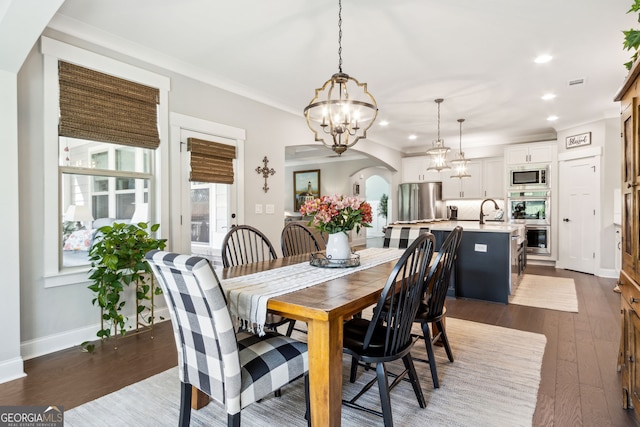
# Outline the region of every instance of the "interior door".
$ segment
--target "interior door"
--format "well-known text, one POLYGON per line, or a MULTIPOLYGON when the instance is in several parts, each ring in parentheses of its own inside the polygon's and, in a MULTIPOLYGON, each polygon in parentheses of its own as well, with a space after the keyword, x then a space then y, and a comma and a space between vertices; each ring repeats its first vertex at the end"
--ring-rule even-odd
POLYGON ((235 146, 237 141, 218 136, 186 129, 181 129, 180 136, 182 147, 181 153, 182 175, 182 223, 183 237, 183 241, 190 242, 189 250, 192 254, 202 256, 209 259, 216 265, 222 265, 221 258, 221 242, 231 226, 238 224, 238 186, 237 159, 233 161, 235 178, 234 184, 226 184, 195 182, 189 181, 190 161, 190 154, 186 148, 187 138, 192 137, 235 146))
POLYGON ((596 234, 599 230, 596 226, 596 192, 597 185, 596 162, 594 157, 571 160, 560 162, 559 174, 562 190, 559 198, 559 221, 558 219, 559 257, 560 265, 564 268, 591 274, 595 273, 595 252, 596 234))

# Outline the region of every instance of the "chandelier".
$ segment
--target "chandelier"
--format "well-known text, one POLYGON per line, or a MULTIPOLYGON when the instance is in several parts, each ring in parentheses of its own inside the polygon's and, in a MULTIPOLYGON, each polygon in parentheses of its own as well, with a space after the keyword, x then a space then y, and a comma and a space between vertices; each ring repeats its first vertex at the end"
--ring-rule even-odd
POLYGON ((307 125, 314 133, 316 141, 320 142, 340 155, 355 144, 361 139, 365 139, 367 130, 372 126, 376 118, 378 109, 374 98, 367 90, 367 84, 360 82, 342 71, 342 7, 341 0, 339 0, 338 29, 338 51, 339 61, 338 72, 325 82, 323 86, 315 90, 315 96, 304 110, 307 125), (326 137, 329 142, 325 141, 326 137))
POLYGON ((461 178, 459 179, 470 177, 472 176, 467 172, 467 168, 468 160, 464 158, 464 153, 461 148, 462 134, 462 124, 466 119, 458 119, 460 126, 460 141, 458 158, 451 161, 452 168, 456 171, 454 175, 451 175, 451 178, 461 178))
POLYGON ((450 149, 450 148, 445 146, 443 141, 440 136, 440 105, 444 100, 440 98, 434 100, 438 106, 437 127, 437 140, 433 141, 433 146, 425 152, 432 157, 432 165, 426 169, 439 172, 451 168, 446 161, 446 156, 450 149))

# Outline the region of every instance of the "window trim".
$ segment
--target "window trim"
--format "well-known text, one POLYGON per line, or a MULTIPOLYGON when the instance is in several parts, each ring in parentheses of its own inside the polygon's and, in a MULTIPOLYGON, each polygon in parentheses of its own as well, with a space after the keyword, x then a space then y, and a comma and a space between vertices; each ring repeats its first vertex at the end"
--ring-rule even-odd
MULTIPOLYGON (((44 192, 43 209, 44 217, 43 256, 44 288, 90 282, 88 276, 89 266, 61 268, 62 247, 59 243, 59 228, 62 221, 60 194, 61 185, 60 178, 58 128, 59 106, 58 59, 160 89, 160 102, 158 106, 158 123, 161 142, 153 160, 151 186, 155 190, 151 201, 155 215, 152 221, 160 223, 169 217, 169 202, 167 193, 169 188, 169 128, 168 95, 170 88, 170 78, 81 48, 46 37, 41 37, 40 42, 41 52, 43 56, 43 100, 44 104, 43 121, 43 137, 44 179, 43 188, 44 192), (49 212, 58 212, 58 216, 45 214, 49 212)), ((169 221, 165 220, 166 226, 161 228, 161 238, 169 235, 169 221)), ((91 174, 98 172, 92 169, 91 174)))

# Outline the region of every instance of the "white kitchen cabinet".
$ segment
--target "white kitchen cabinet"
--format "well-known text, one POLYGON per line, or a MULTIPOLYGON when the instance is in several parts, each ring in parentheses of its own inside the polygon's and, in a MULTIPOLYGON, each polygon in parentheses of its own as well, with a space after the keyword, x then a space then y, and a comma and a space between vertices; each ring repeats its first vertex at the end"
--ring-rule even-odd
POLYGON ((505 147, 504 156, 506 165, 519 165, 533 163, 551 163, 554 159, 554 153, 557 148, 555 144, 520 144, 516 145, 505 147))
POLYGON ((483 198, 505 199, 506 193, 505 184, 507 175, 505 173, 504 162, 504 158, 488 158, 483 160, 483 198))
POLYGON ((444 200, 457 199, 479 199, 483 198, 483 162, 480 160, 470 161, 467 165, 467 170, 471 177, 467 178, 449 178, 455 172, 451 170, 440 172, 443 176, 442 183, 442 197, 444 200))
POLYGON ((426 171, 431 164, 431 159, 427 156, 416 156, 414 157, 408 157, 402 158, 402 182, 405 183, 430 182, 438 182, 442 181, 442 174, 447 172, 426 171))

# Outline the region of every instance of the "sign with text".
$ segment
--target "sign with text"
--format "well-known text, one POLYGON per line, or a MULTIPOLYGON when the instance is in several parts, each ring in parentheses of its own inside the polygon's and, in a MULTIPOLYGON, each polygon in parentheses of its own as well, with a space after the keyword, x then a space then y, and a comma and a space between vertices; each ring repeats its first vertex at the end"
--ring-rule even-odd
POLYGON ((0 406, 0 427, 64 427, 64 410, 62 406, 0 406))
POLYGON ((574 148, 579 146, 590 145, 591 143, 591 132, 586 132, 588 133, 584 133, 572 136, 566 137, 566 148, 574 148))

